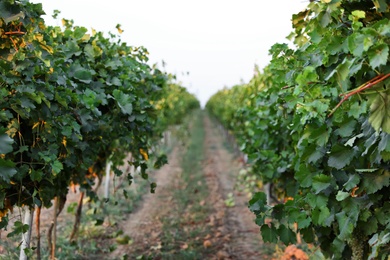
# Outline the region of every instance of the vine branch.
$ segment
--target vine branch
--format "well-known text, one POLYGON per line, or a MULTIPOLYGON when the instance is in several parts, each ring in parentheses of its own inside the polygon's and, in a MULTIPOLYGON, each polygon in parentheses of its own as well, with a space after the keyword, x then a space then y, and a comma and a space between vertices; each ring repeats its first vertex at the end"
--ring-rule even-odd
POLYGON ((336 110, 341 106, 343 102, 347 100, 348 98, 365 90, 368 89, 390 77, 390 73, 389 73, 385 75, 381 74, 372 79, 355 89, 347 92, 345 93, 340 94, 340 97, 343 96, 342 100, 333 108, 331 112, 328 116, 329 117, 331 117, 336 110))

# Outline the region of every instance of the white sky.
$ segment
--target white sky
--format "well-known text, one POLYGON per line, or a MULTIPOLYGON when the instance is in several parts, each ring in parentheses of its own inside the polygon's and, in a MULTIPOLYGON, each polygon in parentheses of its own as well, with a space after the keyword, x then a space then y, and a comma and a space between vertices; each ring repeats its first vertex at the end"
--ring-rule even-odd
POLYGON ((60 21, 55 21, 50 17, 55 9, 62 11, 58 18, 74 19, 75 24, 100 31, 117 33, 115 26, 119 23, 124 31, 121 38, 129 45, 146 47, 150 54, 150 64, 166 62, 165 70, 178 76, 179 81, 192 93, 196 94, 203 106, 207 101, 209 97, 224 86, 231 87, 243 81, 248 82, 252 77, 255 64, 262 68, 269 63, 268 49, 275 43, 288 42, 285 38, 292 30, 291 21, 292 14, 297 13, 307 6, 310 0, 243 0, 239 1, 225 0, 108 0, 30 0, 34 3, 42 3, 45 11, 48 15, 44 17, 47 23, 53 25, 60 25, 60 21))

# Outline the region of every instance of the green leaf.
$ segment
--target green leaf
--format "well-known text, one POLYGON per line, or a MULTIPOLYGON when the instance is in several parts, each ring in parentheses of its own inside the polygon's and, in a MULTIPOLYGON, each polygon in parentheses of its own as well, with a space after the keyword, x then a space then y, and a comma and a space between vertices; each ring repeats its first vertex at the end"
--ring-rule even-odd
POLYGON ((371 217, 367 223, 365 223, 363 231, 366 236, 370 236, 378 231, 378 222, 376 218, 375 217, 371 217))
POLYGON ((329 130, 326 125, 324 125, 312 131, 310 135, 310 139, 311 141, 315 140, 317 145, 319 146, 323 146, 328 142, 329 136, 329 130))
POLYGON ((56 175, 61 172, 62 169, 63 171, 63 166, 61 162, 57 160, 55 161, 51 164, 53 174, 56 175))
POLYGON ((318 76, 314 67, 310 66, 306 66, 308 67, 305 67, 302 73, 297 76, 296 80, 299 85, 304 86, 305 86, 309 83, 315 82, 318 80, 318 76))
POLYGON ((306 188, 311 186, 312 184, 313 175, 310 171, 307 166, 303 165, 300 165, 299 170, 295 173, 294 178, 299 182, 300 186, 306 188))
POLYGON ((355 187, 359 184, 360 180, 360 179, 359 175, 355 174, 351 174, 347 182, 342 186, 348 191, 355 187))
POLYGON ((269 225, 264 225, 261 227, 261 231, 262 237, 264 242, 276 243, 278 242, 277 231, 273 224, 271 222, 271 227, 267 226, 269 225))
POLYGON ((126 114, 131 115, 133 110, 132 101, 133 98, 129 95, 124 93, 121 91, 116 89, 116 90, 113 91, 113 95, 116 101, 122 112, 122 113, 126 114))
POLYGON ((5 181, 3 182, 9 183, 11 178, 17 173, 17 170, 14 168, 15 166, 14 162, 0 158, 0 178, 1 178, 5 181))
MULTIPOLYGON (((386 35, 390 34, 390 21, 386 18, 384 19, 382 19, 375 23, 372 28, 378 33, 382 36, 388 36, 386 35)), ((387 7, 387 4, 386 5, 387 7)))
POLYGON ((24 224, 20 221, 16 221, 14 224, 13 231, 7 234, 7 238, 26 233, 29 229, 29 225, 25 224, 24 224))
POLYGON ((297 224, 298 224, 298 228, 300 229, 303 229, 309 227, 312 221, 311 217, 306 217, 298 219, 297 224))
POLYGON ((346 213, 342 211, 342 212, 336 214, 336 218, 339 225, 339 233, 338 238, 344 241, 351 237, 354 227, 354 225, 352 219, 346 215, 346 213))
MULTIPOLYGON (((333 258, 336 259, 342 259, 342 250, 343 252, 346 245, 346 241, 343 241, 337 237, 333 240, 333 241, 331 245, 332 255, 333 258)), ((325 260, 329 259, 324 257, 319 259, 317 260, 325 260)))
POLYGON ((313 186, 313 191, 317 194, 326 189, 331 185, 331 180, 332 180, 331 176, 320 174, 321 175, 314 176, 313 179, 312 188, 313 186))
POLYGON ((249 209, 257 215, 261 213, 259 212, 264 212, 268 209, 267 202, 267 197, 265 193, 261 192, 257 192, 249 202, 249 209))
MULTIPOLYGON (((272 218, 279 221, 283 219, 286 215, 285 208, 285 204, 284 204, 281 203, 274 206, 273 205, 272 212, 272 218)), ((291 217, 291 214, 290 215, 291 217)))
POLYGON ((350 196, 351 195, 347 192, 339 191, 338 192, 336 196, 336 200, 338 201, 342 201, 346 198, 350 196))
POLYGON ((78 40, 82 38, 88 30, 86 28, 82 27, 77 27, 74 29, 74 33, 73 35, 74 39, 78 40))
POLYGON ((313 243, 315 239, 315 236, 312 228, 308 227, 309 228, 304 228, 300 230, 300 234, 302 235, 305 242, 308 243, 313 243))
POLYGON ((312 212, 312 221, 315 225, 328 226, 330 226, 326 222, 325 220, 330 217, 330 213, 329 209, 325 206, 320 208, 315 208, 312 212))
POLYGON ((390 171, 382 170, 383 171, 379 171, 376 173, 368 173, 364 175, 362 179, 362 183, 360 188, 366 191, 367 194, 372 194, 377 192, 385 187, 388 187, 390 184, 390 171))
POLYGON ((348 77, 352 63, 349 59, 345 58, 343 62, 336 67, 337 74, 338 76, 338 80, 343 81, 348 77))
POLYGON ((305 199, 306 201, 310 206, 310 207, 314 208, 318 207, 317 208, 325 207, 327 205, 329 198, 326 196, 321 194, 317 195, 313 194, 315 193, 310 193, 308 194, 307 194, 305 199))
POLYGON ((0 154, 5 154, 9 153, 13 151, 13 147, 12 146, 14 142, 13 139, 8 136, 8 135, 4 133, 5 134, 0 134, 0 154))
POLYGON ((74 76, 74 78, 75 78, 82 82, 87 84, 91 83, 92 79, 92 72, 89 70, 82 69, 75 71, 74 76))
POLYGON ((341 169, 348 165, 351 161, 354 156, 354 150, 351 149, 344 146, 339 145, 335 145, 332 149, 328 160, 328 164, 329 166, 337 169, 341 169))
POLYGON ((354 20, 358 20, 366 17, 366 15, 364 11, 359 10, 355 10, 353 11, 352 12, 352 19, 354 20))
POLYGON ((156 169, 159 169, 164 165, 168 163, 168 159, 166 155, 164 154, 160 156, 159 156, 154 164, 154 166, 152 166, 156 169))
POLYGON ((153 181, 150 185, 150 193, 155 193, 156 187, 157 189, 157 184, 154 182, 153 181))
POLYGON ((280 239, 285 245, 294 244, 296 243, 296 235, 291 229, 286 227, 286 226, 282 224, 282 225, 279 226, 278 231, 278 232, 280 239))
POLYGON ((313 144, 306 147, 305 148, 304 153, 302 156, 303 160, 308 163, 315 163, 320 159, 324 157, 324 154, 322 149, 316 145, 314 144, 313 144))
POLYGON ((331 16, 330 12, 326 11, 322 13, 321 12, 322 16, 320 17, 321 21, 321 26, 325 28, 329 24, 331 20, 331 16))
POLYGON ((369 54, 368 55, 370 66, 374 69, 380 66, 380 65, 384 65, 387 63, 389 52, 389 48, 387 44, 380 44, 370 48, 370 49, 367 54, 369 54))
POLYGON ((40 182, 42 180, 43 176, 43 172, 40 170, 36 170, 32 169, 31 172, 30 177, 32 181, 35 181, 40 182))
POLYGON ((335 132, 337 134, 342 137, 348 137, 352 135, 354 130, 357 123, 356 120, 351 119, 351 120, 344 122, 343 123, 335 132))
POLYGON ((66 108, 68 108, 68 106, 67 99, 59 94, 57 91, 55 94, 55 100, 60 104, 66 108))
POLYGON ((348 44, 348 48, 349 50, 354 56, 361 57, 363 53, 366 49, 368 47, 366 41, 365 43, 366 36, 362 34, 358 33, 353 33, 347 38, 348 44))
POLYGON ((381 130, 389 134, 390 134, 390 93, 388 92, 379 92, 376 94, 376 98, 372 101, 370 108, 370 112, 369 121, 372 126, 376 131, 380 131, 381 130))
POLYGON ((348 115, 356 119, 359 119, 359 117, 367 112, 367 102, 361 102, 363 103, 355 102, 351 105, 351 106, 347 113, 348 113, 348 115))
POLYGON ((381 136, 382 137, 380 141, 378 147, 378 149, 381 153, 381 151, 390 151, 390 134, 382 133, 381 136))

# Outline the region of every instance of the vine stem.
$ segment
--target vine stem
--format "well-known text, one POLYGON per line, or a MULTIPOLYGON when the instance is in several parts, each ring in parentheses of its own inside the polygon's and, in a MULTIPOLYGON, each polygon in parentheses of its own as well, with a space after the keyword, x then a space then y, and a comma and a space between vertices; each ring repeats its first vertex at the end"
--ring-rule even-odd
POLYGON ((53 240, 51 246, 51 259, 54 260, 55 260, 55 253, 56 249, 57 235, 56 231, 57 227, 57 214, 59 207, 59 199, 57 195, 54 200, 53 225, 53 235, 52 233, 53 240))
POLYGON ((75 220, 72 232, 69 240, 70 242, 74 241, 77 235, 79 228, 81 220, 82 208, 83 204, 83 200, 85 193, 86 192, 81 191, 78 203, 77 210, 75 216, 75 220))
POLYGON ((340 94, 340 96, 343 96, 342 100, 333 108, 331 112, 328 116, 329 117, 331 117, 336 110, 341 106, 343 102, 347 100, 348 98, 365 90, 372 87, 377 84, 390 77, 390 73, 387 73, 389 74, 383 75, 384 74, 379 75, 372 79, 355 89, 345 93, 340 94))

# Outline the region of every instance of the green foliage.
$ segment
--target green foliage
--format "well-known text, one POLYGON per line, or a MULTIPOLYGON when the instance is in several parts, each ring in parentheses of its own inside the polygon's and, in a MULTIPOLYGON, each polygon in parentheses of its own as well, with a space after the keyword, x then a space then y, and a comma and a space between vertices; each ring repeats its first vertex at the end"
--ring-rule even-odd
MULTIPOLYGON (((122 163, 128 152, 132 153, 134 166, 140 166, 142 176, 146 178, 147 159, 152 159, 151 165, 159 167, 167 161, 164 155, 158 157, 148 154, 153 143, 160 137, 162 129, 157 117, 161 110, 155 105, 168 95, 175 87, 167 86, 168 76, 156 68, 147 64, 147 50, 142 47, 132 47, 125 44, 113 33, 108 39, 100 32, 93 31, 89 35, 86 28, 73 26, 73 21, 62 19, 63 27, 46 26, 41 16, 43 12, 41 4, 33 4, 26 1, 18 1, 7 0, 0 3, 0 86, 0 185, 0 227, 6 227, 7 213, 14 206, 28 205, 32 208, 35 204, 49 207, 54 196, 65 197, 70 183, 77 184, 91 196, 95 178, 102 175, 107 160, 113 161, 114 166, 122 163)), ((190 106, 199 106, 199 102, 180 87, 180 97, 185 97, 182 104, 174 104, 164 115, 169 124, 188 111, 184 103, 190 100, 190 106), (176 111, 176 105, 181 114, 172 116, 170 112, 176 111)), ((153 182, 150 188, 153 193, 156 186, 153 182)))
POLYGON ((300 232, 306 242, 318 245, 326 257, 338 259, 350 259, 356 257, 383 259, 388 255, 389 239, 384 235, 389 232, 388 202, 389 170, 389 99, 388 95, 390 66, 388 46, 390 42, 390 12, 386 1, 312 1, 305 10, 293 16, 294 31, 290 36, 296 46, 293 50, 285 44, 275 44, 270 51, 272 58, 270 64, 247 84, 221 98, 219 92, 211 98, 206 107, 235 133, 243 150, 248 156, 254 172, 266 183, 271 181, 274 195, 280 200, 274 205, 265 205, 265 195, 256 194, 250 202, 250 208, 257 216, 256 220, 266 241, 275 242, 293 243, 291 232, 300 232), (214 107, 229 108, 229 99, 235 100, 235 108, 228 114, 214 107), (272 224, 265 224, 267 218, 273 218, 272 224), (292 229, 292 223, 298 223, 298 230, 292 229), (246 93, 242 98, 236 98, 239 92, 246 93))
POLYGON ((177 84, 172 82, 172 76, 169 82, 164 89, 160 99, 155 103, 155 106, 158 111, 158 121, 157 125, 161 130, 165 130, 169 125, 173 125, 182 124, 183 120, 187 114, 195 109, 200 108, 200 104, 196 97, 192 94, 188 92, 185 88, 177 84))

